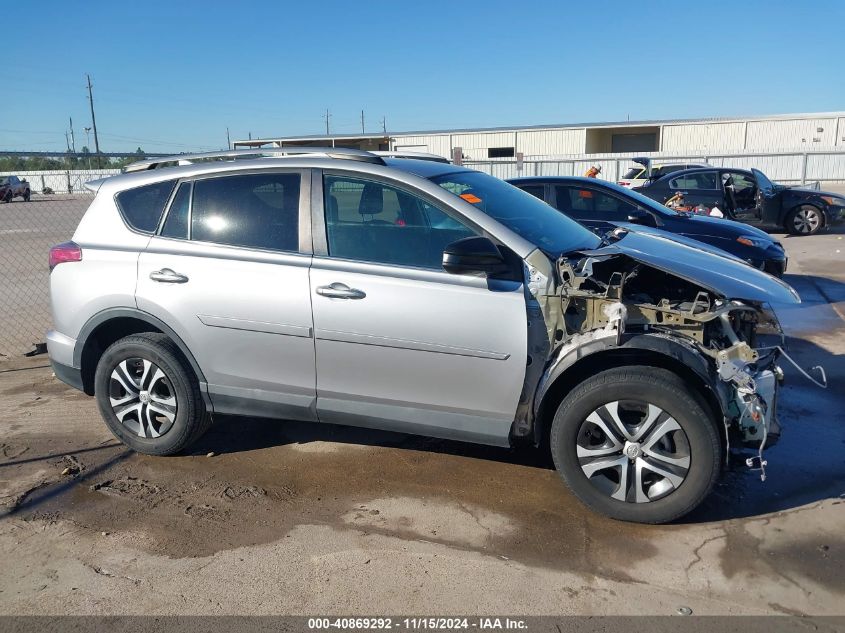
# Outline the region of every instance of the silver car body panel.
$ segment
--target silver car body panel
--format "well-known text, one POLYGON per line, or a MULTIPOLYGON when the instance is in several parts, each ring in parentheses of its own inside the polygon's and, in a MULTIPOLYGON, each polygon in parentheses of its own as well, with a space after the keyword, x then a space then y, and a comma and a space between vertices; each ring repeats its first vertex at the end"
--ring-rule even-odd
POLYGON ((526 311, 523 284, 516 282, 490 282, 476 277, 452 275, 448 273, 315 257, 311 269, 311 279, 317 367, 317 407, 321 421, 369 426, 506 445, 524 378, 527 352, 526 311), (360 301, 321 296, 316 289, 339 282, 366 294, 360 301))

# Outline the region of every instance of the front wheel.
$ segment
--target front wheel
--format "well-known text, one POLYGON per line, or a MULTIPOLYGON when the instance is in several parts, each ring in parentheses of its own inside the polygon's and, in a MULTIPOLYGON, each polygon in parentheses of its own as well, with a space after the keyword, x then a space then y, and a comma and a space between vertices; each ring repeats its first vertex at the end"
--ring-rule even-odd
POLYGON ((108 427, 119 440, 137 452, 152 455, 170 455, 180 452, 198 439, 210 426, 210 417, 205 408, 196 376, 174 343, 163 334, 142 333, 125 337, 112 344, 99 359, 95 374, 95 392, 100 411, 108 427))
POLYGON ((11 190, 8 190, 4 196, 2 200, 6 203, 11 203, 13 198, 11 190))
POLYGON ((31 192, 30 190, 26 190, 23 196, 23 200, 26 202, 29 202, 31 198, 31 192))
POLYGON ((793 235, 812 235, 818 232, 823 225, 823 218, 822 213, 817 207, 810 205, 804 205, 796 208, 789 212, 786 218, 785 225, 786 230, 793 235))
POLYGON ((551 427, 550 446, 555 465, 563 480, 576 496, 593 510, 619 520, 647 523, 664 523, 685 515, 701 503, 713 487, 721 468, 721 444, 715 421, 709 409, 677 374, 661 368, 645 366, 629 366, 606 370, 587 379, 572 390, 560 404, 551 427))

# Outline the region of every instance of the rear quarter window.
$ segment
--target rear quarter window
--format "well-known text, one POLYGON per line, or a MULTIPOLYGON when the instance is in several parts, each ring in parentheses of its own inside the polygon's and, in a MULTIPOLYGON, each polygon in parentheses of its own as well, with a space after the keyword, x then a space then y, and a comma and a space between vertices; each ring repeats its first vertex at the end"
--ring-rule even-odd
POLYGON ((151 233, 155 232, 167 202, 175 185, 176 180, 171 180, 126 190, 121 192, 116 195, 117 206, 125 222, 134 230, 145 233, 151 233))

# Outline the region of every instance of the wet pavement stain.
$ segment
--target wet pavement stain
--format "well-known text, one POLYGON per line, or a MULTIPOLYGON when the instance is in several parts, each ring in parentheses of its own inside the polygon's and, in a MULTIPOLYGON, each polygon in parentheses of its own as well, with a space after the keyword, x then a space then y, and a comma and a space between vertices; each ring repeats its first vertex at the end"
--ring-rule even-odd
POLYGON ((299 524, 317 524, 437 543, 533 565, 628 581, 627 568, 657 553, 651 539, 664 528, 619 523, 591 513, 569 493, 541 453, 493 448, 349 428, 228 417, 217 424, 189 456, 165 458, 136 455, 118 446, 86 457, 87 471, 73 482, 53 485, 19 505, 16 515, 29 519, 65 519, 98 532, 143 531, 150 536, 143 542, 151 551, 175 558, 205 556, 223 550, 278 541, 299 524))
POLYGON ((845 576, 842 572, 842 567, 845 562, 845 536, 801 535, 797 537, 790 536, 777 544, 766 544, 759 538, 751 534, 739 523, 733 522, 725 526, 725 543, 720 555, 721 568, 727 578, 732 578, 739 574, 763 576, 774 574, 809 595, 811 591, 807 587, 807 581, 840 593, 845 593, 845 576))

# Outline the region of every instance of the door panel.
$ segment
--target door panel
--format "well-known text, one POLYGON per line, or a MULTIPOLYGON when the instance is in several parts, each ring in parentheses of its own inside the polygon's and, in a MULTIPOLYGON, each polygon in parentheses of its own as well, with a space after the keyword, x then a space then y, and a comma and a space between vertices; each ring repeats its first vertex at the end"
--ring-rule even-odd
POLYGON ((159 232, 138 259, 137 307, 158 316, 175 330, 195 356, 208 382, 208 390, 215 412, 316 420, 316 382, 308 268, 311 260, 310 250, 310 177, 303 182, 303 172, 288 170, 264 170, 206 177, 179 184, 159 232))
POLYGON ((313 329, 310 304, 308 270, 311 256, 254 252, 223 246, 186 242, 154 237, 138 261, 137 306, 171 325, 192 352, 206 377, 215 412, 259 415, 293 419, 316 420, 315 405, 316 392, 313 329), (156 282, 150 275, 167 268, 188 279, 182 283, 156 282))
POLYGON ((527 348, 527 318, 522 284, 451 275, 441 272, 315 257, 310 273, 317 363, 317 403, 320 421, 365 426, 502 445, 506 445, 524 379, 527 348), (354 299, 332 298, 317 291, 339 283, 366 296, 354 299))

